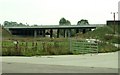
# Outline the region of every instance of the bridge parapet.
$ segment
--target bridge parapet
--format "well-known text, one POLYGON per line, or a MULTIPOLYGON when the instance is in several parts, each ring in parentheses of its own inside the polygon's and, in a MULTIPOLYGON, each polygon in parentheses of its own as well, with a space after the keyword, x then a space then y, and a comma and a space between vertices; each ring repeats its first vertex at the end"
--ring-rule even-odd
POLYGON ((63 26, 59 25, 48 25, 34 26, 14 26, 10 27, 12 26, 6 27, 3 28, 9 28, 7 29, 11 28, 13 29, 22 28, 46 28, 50 29, 48 28, 52 29, 51 28, 55 29, 56 27, 56 29, 61 28, 67 28, 65 29, 70 28, 91 28, 102 27, 106 25, 104 24, 93 24, 89 25, 67 25, 63 26))

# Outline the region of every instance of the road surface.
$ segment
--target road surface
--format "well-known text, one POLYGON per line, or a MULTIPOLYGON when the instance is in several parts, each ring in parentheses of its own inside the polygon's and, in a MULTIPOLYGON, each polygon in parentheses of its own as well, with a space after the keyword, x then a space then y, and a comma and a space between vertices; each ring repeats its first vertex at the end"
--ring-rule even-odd
POLYGON ((36 56, 32 57, 2 57, 2 72, 5 73, 118 73, 118 52, 113 52, 115 53, 93 54, 91 57, 91 54, 81 55, 67 55, 51 56, 42 56, 34 57, 36 56))

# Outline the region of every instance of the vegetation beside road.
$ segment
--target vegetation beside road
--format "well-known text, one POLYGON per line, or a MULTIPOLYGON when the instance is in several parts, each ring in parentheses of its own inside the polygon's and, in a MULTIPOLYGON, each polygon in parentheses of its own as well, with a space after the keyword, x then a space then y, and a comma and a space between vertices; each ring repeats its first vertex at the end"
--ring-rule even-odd
MULTIPOLYGON (((90 39, 90 38, 93 38, 93 39, 98 39, 105 42, 109 42, 109 43, 117 43, 117 44, 120 44, 120 35, 119 34, 116 35, 116 34, 113 34, 114 32, 113 28, 111 28, 110 26, 104 26, 104 27, 98 28, 95 30, 94 31, 91 31, 84 34, 79 33, 79 34, 76 35, 76 37, 79 37, 79 38, 89 38, 90 39)), ((118 33, 118 32, 117 32, 118 33)))
POLYGON ((8 31, 2 27, 0 27, 1 31, 0 29, 1 33, 2 36, 0 37, 5 38, 6 37, 7 38, 12 37, 12 34, 8 31))
POLYGON ((56 39, 55 40, 46 38, 46 41, 45 39, 43 40, 39 39, 31 40, 26 41, 25 39, 22 39, 18 41, 18 39, 11 40, 12 39, 5 41, 4 40, 2 45, 3 47, 2 53, 3 57, 5 55, 11 55, 9 56, 13 55, 11 56, 15 55, 28 56, 43 55, 57 55, 70 54, 68 41, 65 40, 67 39, 62 39, 62 41, 60 41, 61 39, 60 40, 56 39), (17 40, 18 42, 18 44, 14 44, 14 42, 17 40))
MULTIPOLYGON (((65 38, 67 39, 62 38, 64 39, 58 38, 60 39, 52 39, 46 38, 40 39, 42 38, 37 38, 33 40, 34 39, 30 40, 30 39, 26 41, 27 40, 23 38, 22 40, 21 37, 18 41, 18 39, 14 39, 4 40, 2 44, 2 55, 4 56, 8 55, 6 56, 15 56, 13 55, 18 56, 16 55, 21 56, 32 56, 47 55, 60 55, 75 54, 80 54, 79 52, 75 53, 72 49, 72 51, 70 51, 70 43, 69 39, 65 38), (13 44, 15 43, 13 42, 17 40, 19 43, 17 44, 13 44)), ((108 44, 104 42, 99 42, 98 45, 98 51, 99 53, 114 52, 119 50, 114 46, 113 45, 108 43, 108 44)))
MULTIPOLYGON (((2 38, 3 36, 2 45, 2 55, 7 56, 19 55, 24 56, 28 56, 45 55, 55 55, 72 54, 80 54, 78 53, 70 52, 69 41, 69 39, 67 38, 56 38, 52 39, 48 38, 34 38, 30 37, 22 38, 24 37, 15 36, 11 35, 8 31, 3 28, 2 29, 2 35, 3 33, 2 38), (19 40, 19 46, 16 46, 13 42, 17 40, 18 42, 19 40)), ((116 36, 112 33, 114 32, 112 28, 108 26, 104 26, 106 27, 97 28, 96 30, 88 32, 84 34, 79 33, 75 36, 71 37, 73 38, 90 39, 97 39, 99 40, 98 45, 98 51, 99 53, 114 52, 120 50, 120 49, 116 48, 112 43, 115 43, 120 44, 120 40, 119 36, 120 35, 116 36)))

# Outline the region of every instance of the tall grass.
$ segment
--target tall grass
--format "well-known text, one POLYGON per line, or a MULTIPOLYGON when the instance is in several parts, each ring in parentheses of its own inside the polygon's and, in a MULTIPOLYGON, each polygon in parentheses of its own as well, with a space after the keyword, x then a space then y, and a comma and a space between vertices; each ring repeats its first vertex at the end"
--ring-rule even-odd
POLYGON ((42 55, 58 55, 69 54, 69 42, 64 40, 65 41, 52 40, 54 39, 50 40, 49 38, 49 41, 47 40, 42 41, 44 40, 40 41, 42 40, 37 41, 39 40, 35 41, 29 41, 25 42, 25 40, 19 41, 20 42, 16 45, 14 44, 12 40, 7 41, 3 41, 2 46, 2 53, 3 57, 5 55, 13 55, 17 56, 15 55, 27 56, 42 55))

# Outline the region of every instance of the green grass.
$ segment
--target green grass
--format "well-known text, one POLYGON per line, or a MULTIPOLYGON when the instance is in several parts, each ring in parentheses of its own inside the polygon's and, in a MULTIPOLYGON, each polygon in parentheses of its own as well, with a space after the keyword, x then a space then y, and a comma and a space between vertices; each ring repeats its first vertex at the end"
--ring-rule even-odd
POLYGON ((1 32, 2 31, 1 35, 2 33, 2 38, 7 38, 12 37, 12 34, 4 28, 2 27, 0 27, 1 30, 2 28, 1 32))
POLYGON ((2 44, 2 54, 5 55, 17 55, 28 56, 43 55, 58 55, 69 54, 69 44, 68 46, 69 42, 67 41, 54 41, 56 40, 52 41, 54 40, 50 41, 45 41, 47 40, 43 41, 30 41, 24 42, 26 41, 20 41, 19 39, 19 44, 18 44, 16 48, 16 46, 13 42, 13 40, 8 40, 10 41, 3 41, 2 44))
POLYGON ((106 26, 98 28, 96 30, 92 31, 90 31, 84 34, 79 34, 81 33, 77 34, 77 37, 83 38, 87 38, 88 40, 88 38, 99 39, 99 40, 111 43, 119 43, 120 45, 120 35, 116 36, 114 36, 113 32, 114 34, 114 32, 113 28, 110 26, 106 26))
POLYGON ((111 44, 109 43, 102 42, 101 44, 100 42, 98 47, 99 51, 97 52, 102 53, 115 52, 120 50, 120 49, 119 49, 111 44))
POLYGON ((89 38, 96 38, 102 40, 104 40, 104 36, 107 34, 113 34, 113 29, 107 26, 103 27, 101 27, 96 29, 96 30, 89 32, 83 35, 84 37, 89 38))
MULTIPOLYGON (((115 32, 118 34, 120 34, 120 25, 115 25, 115 32)), ((114 30, 114 25, 110 25, 108 26, 114 30)))

